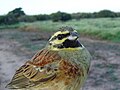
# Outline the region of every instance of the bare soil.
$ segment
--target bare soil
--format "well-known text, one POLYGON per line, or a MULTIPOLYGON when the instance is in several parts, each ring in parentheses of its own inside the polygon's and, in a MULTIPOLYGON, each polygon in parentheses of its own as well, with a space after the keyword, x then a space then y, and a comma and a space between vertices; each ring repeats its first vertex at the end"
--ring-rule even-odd
MULTIPOLYGON (((83 88, 83 90, 120 90, 120 45, 119 43, 115 43, 104 41, 98 40, 82 37, 80 39, 83 44, 90 52, 93 58, 91 62, 91 66, 88 78, 83 88)), ((9 90, 5 88, 5 87, 9 81, 10 81, 12 77, 15 72, 16 68, 17 69, 28 60, 36 53, 36 51, 32 51, 28 50, 25 46, 24 48, 21 43, 13 39, 8 39, 1 36, 0 39, 0 90, 9 90)), ((38 42, 36 41, 31 41, 31 43, 38 42)), ((41 42, 40 42, 41 44, 43 43, 41 42)), ((25 37, 20 37, 23 38, 25 37)))

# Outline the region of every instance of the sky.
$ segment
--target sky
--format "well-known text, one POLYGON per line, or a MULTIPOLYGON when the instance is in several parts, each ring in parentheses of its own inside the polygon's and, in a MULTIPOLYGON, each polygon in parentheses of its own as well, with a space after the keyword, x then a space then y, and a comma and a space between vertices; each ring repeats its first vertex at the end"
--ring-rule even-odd
POLYGON ((106 9, 111 10, 116 12, 120 12, 120 0, 0 0, 0 15, 2 15, 6 14, 10 11, 16 8, 21 7, 24 12, 29 15, 44 14, 50 14, 54 12, 60 11, 69 13, 84 12, 97 12, 101 10, 106 9))

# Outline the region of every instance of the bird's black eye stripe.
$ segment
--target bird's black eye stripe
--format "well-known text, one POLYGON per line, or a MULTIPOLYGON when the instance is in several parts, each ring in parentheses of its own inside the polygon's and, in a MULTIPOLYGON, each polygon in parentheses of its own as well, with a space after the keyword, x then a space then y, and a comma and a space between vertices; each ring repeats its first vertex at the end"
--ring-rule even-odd
POLYGON ((63 36, 64 35, 60 34, 57 36, 58 40, 62 40, 63 38, 63 36))
POLYGON ((58 34, 58 35, 53 37, 51 40, 51 41, 56 39, 57 37, 59 41, 60 40, 61 40, 66 37, 70 35, 70 33, 66 33, 68 34, 58 34))
POLYGON ((56 39, 58 37, 56 36, 52 38, 51 41, 56 39))
POLYGON ((58 34, 57 38, 60 40, 61 40, 66 37, 70 35, 70 33, 66 33, 68 34, 58 34))

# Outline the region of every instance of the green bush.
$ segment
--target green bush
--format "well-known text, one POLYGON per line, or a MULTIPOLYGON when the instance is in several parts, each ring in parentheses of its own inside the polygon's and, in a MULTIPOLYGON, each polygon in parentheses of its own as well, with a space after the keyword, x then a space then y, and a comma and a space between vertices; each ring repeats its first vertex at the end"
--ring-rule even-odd
POLYGON ((19 17, 18 20, 20 22, 32 22, 36 21, 36 17, 34 16, 22 15, 24 16, 19 17))
POLYGON ((57 13, 53 13, 51 14, 51 18, 53 22, 63 21, 67 21, 73 18, 71 16, 70 14, 58 11, 57 13))
POLYGON ((37 18, 35 19, 38 21, 50 20, 51 19, 50 15, 44 14, 42 15, 41 13, 40 15, 37 15, 33 16, 37 18))
POLYGON ((18 18, 24 15, 25 15, 24 11, 22 11, 22 8, 17 8, 11 11, 5 16, 3 16, 0 20, 0 24, 5 24, 6 25, 11 24, 15 24, 19 22, 18 18))

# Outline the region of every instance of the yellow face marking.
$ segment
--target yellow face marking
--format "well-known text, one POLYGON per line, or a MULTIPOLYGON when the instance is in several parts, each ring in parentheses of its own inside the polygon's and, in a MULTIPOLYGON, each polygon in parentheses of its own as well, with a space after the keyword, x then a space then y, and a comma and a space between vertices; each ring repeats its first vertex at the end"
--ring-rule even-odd
POLYGON ((76 50, 80 50, 84 48, 85 47, 81 47, 71 48, 61 48, 63 49, 56 48, 52 47, 54 48, 50 48, 55 51, 64 50, 70 50, 71 51, 76 50))
POLYGON ((67 38, 63 38, 62 40, 58 40, 57 38, 56 40, 49 42, 52 43, 52 45, 60 44, 64 42, 67 38))
POLYGON ((61 31, 63 32, 59 31, 57 32, 52 36, 56 36, 60 34, 66 34, 70 32, 68 31, 61 31))
POLYGON ((66 34, 70 32, 68 31, 61 31, 63 32, 59 31, 57 32, 51 37, 49 41, 54 37, 59 35, 60 34, 66 34))

